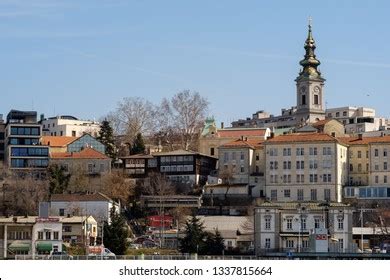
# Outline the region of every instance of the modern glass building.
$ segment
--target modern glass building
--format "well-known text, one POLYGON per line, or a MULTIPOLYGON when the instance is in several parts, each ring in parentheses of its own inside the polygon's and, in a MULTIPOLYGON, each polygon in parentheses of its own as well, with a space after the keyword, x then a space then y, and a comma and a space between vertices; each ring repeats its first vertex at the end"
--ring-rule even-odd
POLYGON ((7 167, 11 170, 17 170, 24 171, 46 169, 49 162, 49 147, 41 145, 40 140, 42 133, 42 129, 41 125, 37 123, 37 113, 33 111, 21 111, 11 110, 7 117, 7 122, 5 132, 5 158, 7 167))

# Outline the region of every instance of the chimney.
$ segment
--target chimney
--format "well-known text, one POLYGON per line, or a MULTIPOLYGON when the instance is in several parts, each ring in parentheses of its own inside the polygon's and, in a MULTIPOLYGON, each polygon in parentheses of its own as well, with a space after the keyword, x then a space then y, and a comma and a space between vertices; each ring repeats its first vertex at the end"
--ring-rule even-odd
POLYGON ((221 129, 224 129, 224 122, 221 122, 221 129))
POLYGON ((249 138, 245 137, 245 141, 248 141, 248 139, 249 138))
POLYGON ((244 141, 244 136, 242 134, 241 139, 241 141, 244 141))
POLYGON ((361 133, 358 134, 358 139, 361 140, 363 139, 363 134, 361 133))
POLYGON ((275 134, 274 132, 271 132, 270 137, 270 139, 274 138, 275 134))

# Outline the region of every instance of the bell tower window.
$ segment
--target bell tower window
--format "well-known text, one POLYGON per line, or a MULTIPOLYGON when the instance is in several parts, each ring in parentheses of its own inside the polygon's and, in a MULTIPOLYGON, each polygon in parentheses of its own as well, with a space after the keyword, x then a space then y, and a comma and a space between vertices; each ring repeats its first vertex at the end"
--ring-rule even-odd
POLYGON ((306 95, 302 95, 301 98, 301 103, 302 105, 306 105, 306 95))
POLYGON ((314 94, 314 105, 319 105, 319 98, 318 94, 314 94))

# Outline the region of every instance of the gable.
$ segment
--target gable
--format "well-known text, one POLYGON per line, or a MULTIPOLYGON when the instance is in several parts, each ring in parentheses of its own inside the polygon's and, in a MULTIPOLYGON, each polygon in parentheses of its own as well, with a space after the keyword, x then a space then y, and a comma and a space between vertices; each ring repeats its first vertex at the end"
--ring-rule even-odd
POLYGON ((85 134, 74 141, 67 146, 67 152, 71 153, 72 152, 78 152, 87 147, 93 148, 95 150, 103 154, 105 154, 105 146, 100 142, 90 135, 89 134, 85 134))

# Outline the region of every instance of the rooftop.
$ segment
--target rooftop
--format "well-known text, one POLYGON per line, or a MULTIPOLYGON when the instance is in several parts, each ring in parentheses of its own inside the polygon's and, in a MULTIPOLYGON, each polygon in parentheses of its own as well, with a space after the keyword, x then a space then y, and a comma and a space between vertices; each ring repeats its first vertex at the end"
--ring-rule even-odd
POLYGON ((367 137, 342 137, 338 138, 339 141, 345 144, 350 145, 366 145, 374 143, 390 143, 390 135, 383 135, 385 136, 367 137))
POLYGON ((65 147, 72 142, 77 139, 77 137, 63 136, 43 136, 41 139, 41 141, 43 145, 47 145, 50 147, 65 147))
POLYGON ((290 134, 280 135, 265 141, 266 144, 282 143, 289 142, 337 142, 337 139, 327 134, 323 133, 294 133, 290 134))
POLYGON ((67 152, 55 153, 51 153, 50 158, 57 159, 70 159, 68 158, 75 159, 110 159, 107 156, 91 148, 85 148, 78 152, 67 152))
POLYGON ((227 128, 223 129, 218 129, 217 132, 218 136, 224 138, 238 138, 242 136, 247 137, 259 137, 264 138, 267 132, 267 128, 227 128))
POLYGON ((249 139, 241 140, 243 139, 239 139, 232 141, 222 145, 218 148, 248 148, 257 149, 263 147, 263 140, 255 139, 249 139))

